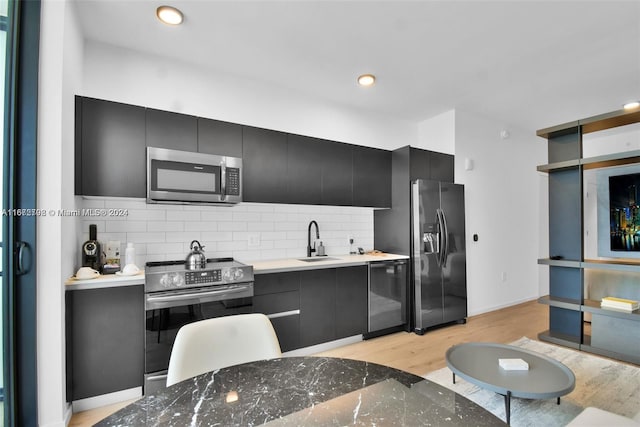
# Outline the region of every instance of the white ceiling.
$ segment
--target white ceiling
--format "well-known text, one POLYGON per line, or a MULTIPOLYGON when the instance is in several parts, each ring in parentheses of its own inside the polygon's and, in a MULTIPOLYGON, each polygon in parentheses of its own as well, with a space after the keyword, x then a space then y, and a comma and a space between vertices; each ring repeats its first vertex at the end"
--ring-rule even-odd
POLYGON ((390 117, 418 122, 454 108, 472 111, 501 120, 506 124, 533 130, 619 109, 625 101, 640 98, 640 1, 417 1, 317 1, 295 0, 284 1, 94 0, 76 0, 78 15, 86 38, 187 61, 218 72, 235 74, 274 87, 298 91, 314 98, 358 109, 375 111, 390 117), (183 25, 174 28, 161 24, 155 17, 155 8, 163 3, 179 7, 186 17, 183 25), (373 73, 379 78, 375 87, 367 89, 356 86, 356 77, 363 73, 373 73))

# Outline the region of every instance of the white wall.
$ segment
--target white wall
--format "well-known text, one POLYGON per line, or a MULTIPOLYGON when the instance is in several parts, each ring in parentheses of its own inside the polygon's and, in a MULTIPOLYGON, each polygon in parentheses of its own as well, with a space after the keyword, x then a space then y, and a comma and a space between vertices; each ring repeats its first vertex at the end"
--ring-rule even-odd
MULTIPOLYGON (((73 94, 80 86, 82 71, 82 42, 73 7, 64 2, 43 2, 41 20, 40 71, 39 82, 37 202, 38 208, 56 210, 73 204, 73 172, 74 106, 73 94)), ((73 224, 65 224, 58 216, 38 217, 37 226, 37 340, 38 356, 37 360, 38 390, 38 421, 40 426, 64 426, 69 411, 65 399, 64 316, 64 291, 60 284, 73 272, 73 256, 76 252, 75 241, 75 228, 73 224)))
POLYGON ((415 144, 417 137, 417 127, 415 123, 391 119, 385 116, 349 109, 279 87, 267 86, 262 83, 203 69, 191 64, 169 61, 164 58, 95 42, 87 42, 85 50, 85 71, 82 95, 232 122, 361 145, 389 149, 415 144))
POLYGON ((509 128, 510 137, 501 139, 501 131, 505 128, 503 123, 474 114, 457 110, 455 115, 456 153, 455 176, 457 182, 465 185, 468 295, 469 314, 473 315, 539 297, 539 269, 537 265, 540 249, 541 217, 548 214, 540 206, 541 177, 536 170, 536 166, 546 163, 546 143, 528 131, 509 128), (464 158, 472 159, 474 166, 469 172, 464 169, 464 158), (473 241, 473 234, 478 234, 478 242, 473 241))
POLYGON ((451 110, 423 121, 418 124, 418 140, 416 147, 438 152, 456 155, 455 114, 455 110, 451 110))

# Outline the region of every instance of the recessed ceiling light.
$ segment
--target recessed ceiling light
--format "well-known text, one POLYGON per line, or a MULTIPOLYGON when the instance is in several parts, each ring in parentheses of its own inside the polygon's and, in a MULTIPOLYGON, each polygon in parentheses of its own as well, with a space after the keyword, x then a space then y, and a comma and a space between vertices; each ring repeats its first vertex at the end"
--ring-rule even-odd
POLYGON ((626 110, 629 110, 634 109, 640 107, 640 101, 634 101, 624 104, 623 108, 626 110))
POLYGON ((173 7, 169 6, 161 6, 157 8, 156 14, 159 20, 166 24, 171 25, 180 25, 183 21, 183 15, 181 11, 173 7))
POLYGON ((360 75, 357 80, 360 85, 365 87, 374 85, 376 79, 374 75, 370 74, 363 74, 365 75, 360 75))

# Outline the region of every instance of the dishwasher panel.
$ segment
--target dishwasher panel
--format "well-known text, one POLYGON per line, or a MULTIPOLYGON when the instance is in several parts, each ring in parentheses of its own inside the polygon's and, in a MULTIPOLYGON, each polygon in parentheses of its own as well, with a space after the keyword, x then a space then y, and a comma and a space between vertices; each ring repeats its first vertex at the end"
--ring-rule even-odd
POLYGON ((406 317, 407 291, 407 272, 408 260, 396 260, 394 261, 382 261, 369 263, 369 307, 368 332, 370 333, 396 327, 402 326, 407 323, 406 317))

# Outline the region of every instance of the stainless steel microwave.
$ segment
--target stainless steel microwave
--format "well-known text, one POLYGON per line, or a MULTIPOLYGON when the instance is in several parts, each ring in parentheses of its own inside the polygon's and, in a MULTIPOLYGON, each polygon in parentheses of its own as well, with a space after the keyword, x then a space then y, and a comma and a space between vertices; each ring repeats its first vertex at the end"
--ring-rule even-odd
POLYGON ((147 203, 199 203, 234 204, 242 201, 242 158, 222 156, 152 147, 147 147, 147 203))

